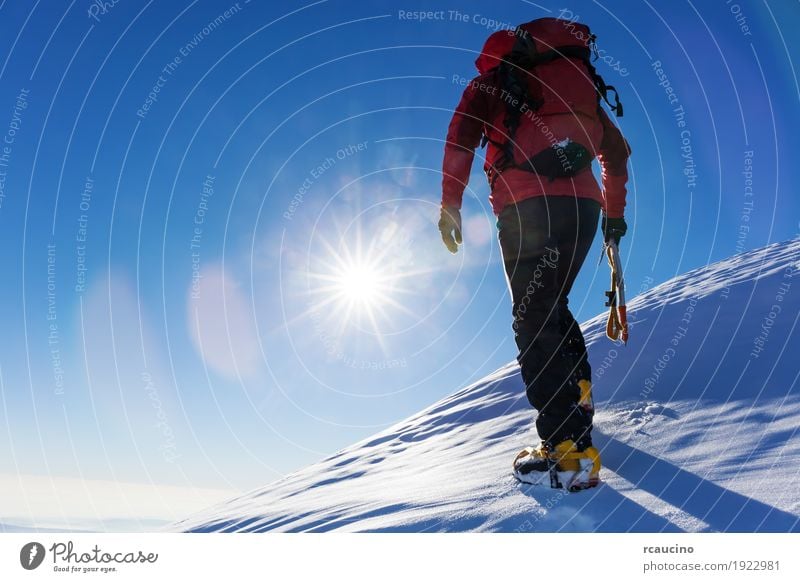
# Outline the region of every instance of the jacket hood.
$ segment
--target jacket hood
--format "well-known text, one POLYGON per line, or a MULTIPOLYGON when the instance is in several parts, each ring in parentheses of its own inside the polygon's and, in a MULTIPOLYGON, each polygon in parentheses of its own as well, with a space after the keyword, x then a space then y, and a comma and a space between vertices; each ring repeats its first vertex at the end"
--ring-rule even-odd
POLYGON ((500 65, 503 56, 509 53, 514 48, 515 40, 514 31, 510 30, 502 30, 493 33, 488 38, 485 43, 481 53, 476 60, 475 64, 480 74, 484 74, 500 65))

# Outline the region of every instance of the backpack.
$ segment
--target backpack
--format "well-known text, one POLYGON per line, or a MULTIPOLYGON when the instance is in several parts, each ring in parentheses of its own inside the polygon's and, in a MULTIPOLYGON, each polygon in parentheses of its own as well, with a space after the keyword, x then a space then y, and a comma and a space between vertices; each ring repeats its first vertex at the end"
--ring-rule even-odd
POLYGON ((500 89, 498 107, 493 120, 484 127, 482 146, 490 143, 494 146, 489 178, 492 185, 499 174, 512 166, 544 176, 551 180, 573 176, 589 167, 597 152, 602 135, 600 116, 601 100, 605 101, 618 118, 624 114, 616 88, 606 84, 591 62, 592 53, 596 55, 595 36, 585 24, 554 18, 541 18, 520 26, 513 32, 515 39, 512 50, 504 56, 492 73, 494 86, 500 89), (614 96, 613 105, 608 96, 613 90, 614 96))

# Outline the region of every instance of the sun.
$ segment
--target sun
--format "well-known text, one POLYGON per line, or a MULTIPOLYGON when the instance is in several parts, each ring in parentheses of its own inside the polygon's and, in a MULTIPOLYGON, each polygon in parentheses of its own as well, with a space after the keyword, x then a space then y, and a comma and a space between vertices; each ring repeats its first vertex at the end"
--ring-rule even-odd
POLYGON ((355 244, 351 246, 327 245, 327 252, 319 256, 318 267, 308 273, 310 298, 309 312, 314 312, 339 329, 336 334, 342 333, 349 328, 369 333, 380 341, 387 327, 391 328, 397 314, 413 315, 403 303, 414 293, 406 284, 414 271, 400 270, 385 249, 355 244))
POLYGON ((342 229, 339 220, 334 220, 330 232, 319 232, 308 248, 307 259, 302 276, 306 284, 305 293, 299 298, 306 307, 297 317, 309 316, 318 335, 341 342, 360 342, 366 337, 384 349, 384 340, 397 335, 420 320, 419 302, 424 300, 427 280, 433 272, 414 250, 416 223, 391 213, 382 212, 369 221, 359 216, 350 219, 342 229))
POLYGON ((333 284, 334 290, 343 300, 361 307, 374 307, 385 302, 391 291, 388 285, 388 278, 377 265, 365 264, 342 265, 340 272, 333 276, 333 284))
POLYGON ((309 274, 314 287, 312 294, 315 308, 333 319, 339 319, 344 326, 369 321, 369 327, 377 332, 380 321, 388 318, 387 309, 397 306, 396 296, 403 291, 399 276, 393 271, 384 256, 371 250, 360 249, 354 250, 344 249, 328 254, 322 269, 309 274))

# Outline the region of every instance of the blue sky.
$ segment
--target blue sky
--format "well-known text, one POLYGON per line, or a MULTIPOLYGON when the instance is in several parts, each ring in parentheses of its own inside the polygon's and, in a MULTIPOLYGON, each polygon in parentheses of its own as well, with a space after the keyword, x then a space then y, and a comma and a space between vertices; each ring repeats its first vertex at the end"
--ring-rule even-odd
MULTIPOLYGON (((84 0, 53 4, 6 1, 0 5, 0 130, 8 140, 0 169, 0 236, 5 264, 0 296, 0 412, 7 434, 0 439, 0 473, 219 489, 250 489, 388 426, 515 358, 510 311, 485 180, 477 163, 464 204, 465 249, 453 257, 442 246, 436 229, 442 142, 451 113, 485 38, 496 29, 544 16, 576 17, 591 26, 604 53, 597 70, 618 87, 626 108, 620 126, 632 146, 627 235, 622 248, 630 294, 734 253, 798 236, 800 209, 796 193, 800 88, 796 73, 798 4, 790 2, 438 2, 119 2, 104 8, 84 0), (379 263, 378 295, 349 309, 341 279, 358 263, 379 263), (436 12, 425 22, 408 15, 419 9, 436 12), (745 196, 746 179, 752 179, 753 197, 745 196)), ((583 320, 601 312, 608 275, 597 242, 570 297, 574 312, 583 320)))

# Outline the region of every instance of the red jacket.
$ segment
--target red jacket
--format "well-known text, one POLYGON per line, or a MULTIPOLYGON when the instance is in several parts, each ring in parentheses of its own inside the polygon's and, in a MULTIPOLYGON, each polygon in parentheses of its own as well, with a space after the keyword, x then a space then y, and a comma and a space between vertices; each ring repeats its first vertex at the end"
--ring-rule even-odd
MULTIPOLYGON (((602 192, 589 167, 572 177, 552 180, 512 166, 503 171, 494 182, 490 197, 493 213, 498 214, 506 206, 534 196, 549 195, 577 196, 597 200, 608 217, 620 217, 624 215, 629 147, 618 128, 613 124, 603 109, 598 106, 593 91, 585 87, 572 88, 584 82, 591 82, 586 75, 564 75, 565 67, 576 67, 580 61, 562 59, 558 62, 539 65, 536 70, 536 78, 541 81, 538 91, 551 91, 543 106, 535 113, 543 122, 539 130, 527 129, 528 138, 522 134, 522 125, 517 131, 514 142, 527 158, 566 137, 574 137, 598 159, 602 172, 602 192), (582 95, 583 102, 572 102, 571 94, 578 99, 582 95), (586 100, 586 95, 592 95, 591 103, 586 100)), ((491 140, 487 149, 484 170, 488 172, 504 153, 494 142, 507 142, 503 120, 506 109, 494 70, 499 63, 499 58, 508 53, 514 37, 503 31, 491 35, 475 65, 481 74, 469 83, 455 112, 449 126, 443 161, 442 204, 460 208, 464 189, 468 182, 475 150, 485 132, 491 140)))

